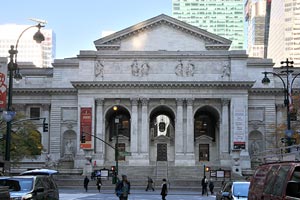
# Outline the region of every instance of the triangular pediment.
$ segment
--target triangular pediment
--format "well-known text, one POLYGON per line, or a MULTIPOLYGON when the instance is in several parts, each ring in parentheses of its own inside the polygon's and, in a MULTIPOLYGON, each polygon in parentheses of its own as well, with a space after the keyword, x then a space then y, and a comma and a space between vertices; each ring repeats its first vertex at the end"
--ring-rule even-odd
POLYGON ((188 51, 211 50, 228 50, 232 41, 194 26, 171 17, 164 14, 162 14, 142 22, 94 41, 97 50, 105 50, 109 49, 129 51, 152 51, 159 50, 188 51))

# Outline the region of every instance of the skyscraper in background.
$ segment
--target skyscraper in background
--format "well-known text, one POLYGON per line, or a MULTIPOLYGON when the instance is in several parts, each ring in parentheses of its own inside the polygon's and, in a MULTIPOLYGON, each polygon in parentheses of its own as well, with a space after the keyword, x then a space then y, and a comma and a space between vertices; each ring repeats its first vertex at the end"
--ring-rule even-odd
POLYGON ((287 57, 288 58, 294 61, 294 67, 300 67, 300 0, 272 0, 270 23, 269 41, 268 56, 270 58, 272 58, 275 63, 275 66, 280 66, 280 61, 284 61, 287 57))
POLYGON ((263 0, 247 0, 245 3, 245 18, 247 25, 247 52, 249 56, 254 57, 267 58, 268 38, 269 29, 270 11, 270 6, 271 1, 263 0))
POLYGON ((232 40, 231 50, 239 50, 243 49, 244 39, 244 0, 183 0, 172 0, 172 15, 173 17, 198 27, 226 38, 232 40))
MULTIPOLYGON (((45 37, 45 40, 40 44, 36 43, 33 39, 33 35, 37 32, 38 28, 30 28, 22 35, 18 44, 18 57, 17 55, 18 62, 32 62, 35 66, 40 67, 51 67, 51 63, 52 63, 55 57, 56 41, 55 34, 52 30, 43 28, 41 30, 45 37)), ((4 25, 0 25, 0 57, 8 57, 9 55, 8 51, 9 51, 11 45, 16 45, 17 40, 20 35, 24 30, 31 25, 24 25, 6 24, 4 25)))

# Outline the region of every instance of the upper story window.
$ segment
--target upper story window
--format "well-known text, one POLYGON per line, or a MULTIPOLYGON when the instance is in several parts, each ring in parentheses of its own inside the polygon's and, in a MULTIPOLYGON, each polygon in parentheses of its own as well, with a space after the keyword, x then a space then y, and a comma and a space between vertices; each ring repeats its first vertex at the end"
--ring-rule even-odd
POLYGON ((40 107, 31 107, 30 110, 30 118, 40 118, 40 107))

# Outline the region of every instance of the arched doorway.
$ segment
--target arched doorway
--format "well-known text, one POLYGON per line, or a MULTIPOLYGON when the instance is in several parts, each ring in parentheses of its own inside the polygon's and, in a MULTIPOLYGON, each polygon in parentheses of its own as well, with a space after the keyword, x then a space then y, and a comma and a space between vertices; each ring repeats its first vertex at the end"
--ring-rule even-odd
POLYGON ((149 131, 150 139, 150 161, 174 161, 175 157, 175 147, 174 143, 175 135, 175 116, 173 111, 169 107, 165 106, 159 106, 152 110, 150 117, 149 131))
POLYGON ((212 158, 217 158, 218 156, 217 152, 218 152, 216 141, 216 138, 218 134, 219 129, 218 124, 219 118, 219 114, 216 109, 210 106, 206 106, 199 108, 196 112, 194 116, 194 130, 195 148, 195 152, 196 162, 208 162, 212 161, 212 158))
MULTIPOLYGON (((112 107, 107 111, 105 119, 105 134, 105 139, 107 143, 116 148, 118 148, 119 152, 130 151, 130 139, 131 135, 130 134, 131 120, 129 111, 123 106, 119 105, 117 105, 112 107)), ((111 162, 115 161, 116 157, 115 152, 115 150, 110 147, 106 145, 105 144, 106 152, 106 156, 105 154, 106 161, 111 162)), ((118 160, 121 161, 126 161, 126 157, 124 156, 118 156, 118 160)))

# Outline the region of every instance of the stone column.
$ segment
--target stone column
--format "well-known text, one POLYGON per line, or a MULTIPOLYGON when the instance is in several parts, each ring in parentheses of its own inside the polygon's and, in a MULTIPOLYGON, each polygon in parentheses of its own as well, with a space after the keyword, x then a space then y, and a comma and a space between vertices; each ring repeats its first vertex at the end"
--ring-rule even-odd
POLYGON ((220 153, 228 153, 229 151, 229 145, 230 147, 229 140, 229 106, 230 100, 228 99, 222 99, 222 114, 220 130, 220 153))
POLYGON ((192 155, 194 158, 194 124, 193 107, 193 99, 188 99, 187 102, 187 132, 186 130, 187 137, 186 152, 188 155, 192 155))
POLYGON ((130 143, 132 155, 133 156, 138 153, 138 120, 138 99, 132 99, 131 103, 132 103, 131 123, 131 130, 130 143))
POLYGON ((148 99, 142 99, 142 125, 141 123, 142 128, 141 137, 140 148, 141 146, 140 151, 142 154, 146 154, 149 158, 149 136, 148 131, 149 133, 148 115, 148 99))
POLYGON ((180 165, 183 163, 184 155, 184 146, 183 127, 183 99, 177 99, 177 106, 176 117, 175 136, 175 165, 180 165))
MULTIPOLYGON (((96 131, 95 133, 97 137, 105 141, 104 121, 103 112, 103 106, 104 100, 102 99, 96 99, 96 115, 95 119, 96 127, 96 131)), ((97 165, 103 165, 104 161, 104 156, 105 150, 104 146, 105 144, 101 141, 97 139, 95 139, 96 141, 95 151, 97 155, 96 158, 97 165)))

